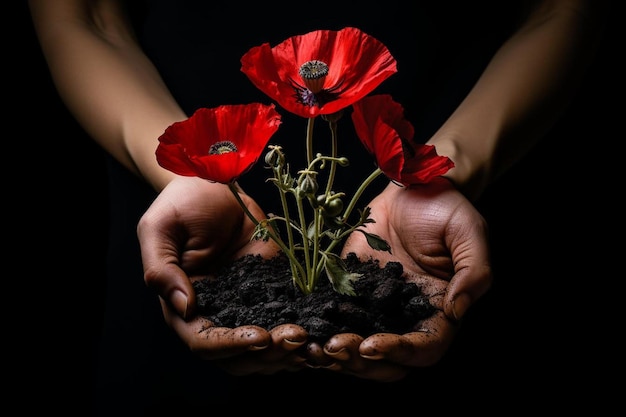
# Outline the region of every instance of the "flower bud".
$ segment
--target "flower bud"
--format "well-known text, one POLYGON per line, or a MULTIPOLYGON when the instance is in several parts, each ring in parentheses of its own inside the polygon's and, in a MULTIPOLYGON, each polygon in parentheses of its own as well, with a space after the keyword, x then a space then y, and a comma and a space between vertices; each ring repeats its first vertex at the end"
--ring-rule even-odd
POLYGON ((324 208, 326 215, 333 217, 338 216, 343 210, 344 206, 343 201, 339 198, 334 198, 327 202, 327 203, 324 207, 324 208))
POLYGON ((281 146, 270 146, 270 150, 265 156, 265 162, 268 166, 272 167, 282 165, 284 162, 284 157, 281 151, 281 146))
POLYGON ((299 189, 306 195, 313 195, 317 192, 318 188, 318 184, 314 175, 308 173, 303 176, 301 181, 299 185, 299 189))

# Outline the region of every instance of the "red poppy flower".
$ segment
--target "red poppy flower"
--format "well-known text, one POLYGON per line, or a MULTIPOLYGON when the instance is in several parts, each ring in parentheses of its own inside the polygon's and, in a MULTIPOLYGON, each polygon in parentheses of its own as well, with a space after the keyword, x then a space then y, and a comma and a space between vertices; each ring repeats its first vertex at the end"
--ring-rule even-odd
POLYGON ((257 103, 243 105, 225 105, 210 109, 201 107, 189 119, 171 124, 160 137, 156 153, 158 163, 163 167, 177 174, 185 176, 195 176, 224 184, 233 182, 249 169, 259 158, 271 136, 275 133, 281 122, 281 117, 276 111, 274 105, 264 105, 257 103))
POLYGON ((433 145, 413 144, 414 129, 410 122, 404 118, 404 109, 388 95, 375 95, 364 98, 353 105, 352 119, 358 136, 366 148, 376 159, 377 164, 387 177, 406 186, 429 182, 432 178, 442 175, 450 169, 454 167, 454 163, 447 157, 438 155, 433 145))
POLYGON ((241 69, 258 88, 290 112, 306 118, 336 113, 364 97, 372 91, 383 81, 396 72, 396 61, 383 43, 355 28, 348 27, 338 31, 320 30, 292 37, 272 48, 266 43, 249 50, 241 59, 241 69))

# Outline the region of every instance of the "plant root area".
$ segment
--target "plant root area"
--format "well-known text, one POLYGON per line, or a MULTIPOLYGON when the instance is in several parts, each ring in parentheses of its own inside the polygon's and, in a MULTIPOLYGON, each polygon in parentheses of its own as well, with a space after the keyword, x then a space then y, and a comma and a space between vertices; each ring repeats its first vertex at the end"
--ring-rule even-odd
POLYGON ((402 264, 392 261, 381 268, 377 261, 362 262, 352 252, 344 260, 349 271, 363 275, 353 282, 356 295, 343 295, 335 292, 324 273, 320 278, 313 293, 306 295, 293 283, 287 258, 283 256, 267 259, 253 255, 247 255, 226 266, 219 271, 216 279, 205 279, 194 282, 198 303, 199 313, 209 319, 217 326, 234 327, 245 325, 256 325, 269 330, 279 325, 289 323, 300 325, 308 332, 310 341, 323 343, 335 334, 344 333, 356 333, 364 337, 380 332, 403 334, 412 331, 420 321, 431 316, 436 311, 417 284, 404 281, 402 264))

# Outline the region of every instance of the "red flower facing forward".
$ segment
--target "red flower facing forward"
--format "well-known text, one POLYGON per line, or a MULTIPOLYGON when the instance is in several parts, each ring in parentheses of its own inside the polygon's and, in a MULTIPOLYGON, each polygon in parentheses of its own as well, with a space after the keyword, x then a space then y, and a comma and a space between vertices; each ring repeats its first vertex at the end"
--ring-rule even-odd
POLYGON ((244 105, 225 105, 210 109, 201 107, 189 119, 171 124, 160 137, 156 153, 158 163, 163 167, 177 174, 185 176, 196 176, 209 180, 227 184, 235 181, 257 161, 270 138, 277 130, 281 122, 281 117, 276 111, 274 105, 265 105, 255 103, 244 105))
POLYGON ((435 177, 442 175, 455 166, 448 157, 438 155, 433 145, 413 144, 414 129, 410 122, 404 118, 404 109, 388 95, 375 95, 364 98, 353 105, 352 119, 358 136, 366 148, 376 159, 377 165, 387 177, 406 186, 428 182, 435 177))
POLYGON ((241 59, 241 69, 257 87, 287 110, 297 115, 308 118, 336 113, 361 99, 371 92, 383 81, 396 72, 396 61, 383 43, 355 28, 348 27, 338 31, 319 30, 292 37, 272 48, 266 43, 249 50, 241 59))

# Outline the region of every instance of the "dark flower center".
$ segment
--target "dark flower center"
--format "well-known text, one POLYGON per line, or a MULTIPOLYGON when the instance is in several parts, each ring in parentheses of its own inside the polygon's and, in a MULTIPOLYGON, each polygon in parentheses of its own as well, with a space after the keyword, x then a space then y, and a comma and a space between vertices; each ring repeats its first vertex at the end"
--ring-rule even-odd
POLYGON ((299 74, 305 85, 301 85, 292 78, 291 83, 295 91, 295 96, 297 101, 307 106, 323 106, 324 104, 337 99, 342 92, 341 90, 342 80, 336 85, 325 89, 324 86, 329 70, 328 64, 318 60, 312 60, 303 64, 299 69, 299 74))
POLYGON ((229 141, 220 141, 210 146, 209 153, 210 155, 223 154, 230 152, 237 152, 237 148, 235 144, 229 141))
POLYGON ((325 79, 328 74, 329 68, 327 64, 318 60, 311 60, 302 65, 299 70, 299 74, 303 80, 306 87, 314 94, 319 93, 323 88, 325 79))

